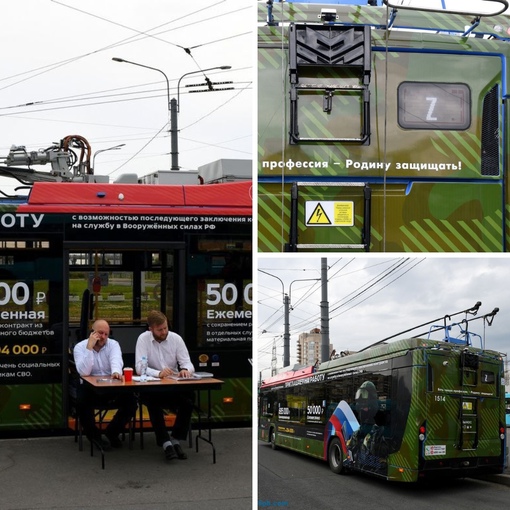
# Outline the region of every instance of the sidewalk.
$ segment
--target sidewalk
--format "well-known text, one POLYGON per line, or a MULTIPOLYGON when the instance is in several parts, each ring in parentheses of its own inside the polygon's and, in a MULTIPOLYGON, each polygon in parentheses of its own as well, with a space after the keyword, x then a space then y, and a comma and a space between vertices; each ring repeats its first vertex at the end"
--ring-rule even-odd
POLYGON ((212 437, 216 450, 216 464, 213 464, 212 448, 207 442, 198 441, 199 453, 195 449, 195 439, 191 450, 187 444, 181 443, 189 459, 166 462, 161 448, 157 447, 152 433, 144 433, 144 449, 141 450, 137 435, 131 451, 126 443, 123 448, 106 452, 105 469, 101 469, 101 456, 95 449, 94 457, 90 457, 90 443, 84 439, 84 449, 80 452, 73 436, 49 438, 0 440, 0 486, 3 487, 0 506, 4 510, 62 509, 67 510, 131 510, 143 508, 145 510, 182 509, 233 510, 252 509, 252 428, 213 430, 212 437))
POLYGON ((507 439, 506 458, 506 468, 503 474, 491 475, 479 476, 475 478, 479 479, 508 486, 510 486, 510 457, 509 453, 508 442, 510 438, 510 430, 508 427, 506 435, 507 439))
POLYGON ((503 474, 487 475, 481 475, 474 478, 494 483, 502 484, 503 485, 510 486, 510 466, 508 465, 503 474))

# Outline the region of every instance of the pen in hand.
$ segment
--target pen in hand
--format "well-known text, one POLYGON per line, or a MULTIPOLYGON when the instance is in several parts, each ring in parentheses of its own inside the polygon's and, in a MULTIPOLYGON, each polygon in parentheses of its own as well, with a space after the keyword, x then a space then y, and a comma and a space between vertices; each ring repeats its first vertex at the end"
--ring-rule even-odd
POLYGON ((171 368, 165 367, 160 371, 159 376, 161 379, 165 378, 175 374, 175 373, 171 368))

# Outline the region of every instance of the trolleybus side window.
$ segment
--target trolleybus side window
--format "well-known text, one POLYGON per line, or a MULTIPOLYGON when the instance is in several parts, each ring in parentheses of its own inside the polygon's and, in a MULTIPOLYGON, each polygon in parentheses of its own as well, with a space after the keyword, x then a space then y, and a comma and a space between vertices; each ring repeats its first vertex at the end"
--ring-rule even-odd
POLYGON ((399 368, 392 371, 391 387, 390 414, 391 420, 390 429, 390 433, 392 440, 393 447, 397 452, 400 448, 409 414, 411 403, 411 389, 412 379, 411 381, 412 370, 410 366, 405 368, 399 368))
POLYGON ((261 407, 261 415, 265 417, 272 417, 275 409, 275 405, 276 403, 274 400, 274 393, 271 392, 263 397, 262 396, 261 407))
POLYGON ((306 397, 301 393, 299 388, 294 388, 291 393, 287 394, 287 400, 289 412, 290 420, 292 422, 301 423, 305 423, 306 413, 306 397))
POLYGON ((328 421, 336 408, 339 402, 343 400, 350 406, 353 407, 353 400, 355 389, 353 389, 353 384, 352 375, 349 373, 344 376, 329 382, 326 385, 328 407, 326 415, 328 421))
POLYGON ((411 129, 456 130, 464 130, 470 127, 471 121, 471 100, 469 87, 464 84, 450 83, 403 82, 398 89, 398 122, 401 127, 411 129))

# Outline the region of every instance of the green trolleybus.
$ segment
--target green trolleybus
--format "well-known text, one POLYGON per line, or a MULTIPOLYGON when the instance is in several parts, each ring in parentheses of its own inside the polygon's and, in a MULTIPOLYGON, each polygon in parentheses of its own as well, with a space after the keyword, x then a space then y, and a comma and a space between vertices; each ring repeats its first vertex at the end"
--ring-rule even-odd
POLYGON ((473 346, 469 338, 454 339, 448 332, 443 340, 415 337, 377 344, 360 352, 324 362, 317 367, 298 368, 272 376, 262 382, 259 392, 259 440, 270 442, 273 448, 283 447, 327 461, 335 473, 358 471, 393 481, 412 482, 434 476, 466 476, 483 473, 501 473, 505 468, 505 395, 503 354, 473 346))
POLYGON ((252 293, 252 180, 213 184, 163 185, 87 182, 35 182, 27 197, 3 197, 0 201, 0 437, 57 434, 67 430, 70 413, 67 388, 69 354, 76 342, 88 337, 89 327, 95 318, 105 318, 111 324, 111 334, 121 345, 127 366, 133 366, 136 340, 146 328, 147 313, 154 309, 164 311, 169 318, 170 328, 183 336, 197 370, 205 370, 225 381, 221 391, 212 392, 212 410, 214 423, 251 426, 252 420, 252 293))
POLYGON ((445 252, 509 252, 509 121, 510 17, 503 13, 508 6, 507 0, 442 0, 384 0, 383 5, 340 5, 336 2, 268 1, 258 3, 258 250, 264 252, 302 251, 445 252), (454 12, 443 10, 453 5, 454 12))

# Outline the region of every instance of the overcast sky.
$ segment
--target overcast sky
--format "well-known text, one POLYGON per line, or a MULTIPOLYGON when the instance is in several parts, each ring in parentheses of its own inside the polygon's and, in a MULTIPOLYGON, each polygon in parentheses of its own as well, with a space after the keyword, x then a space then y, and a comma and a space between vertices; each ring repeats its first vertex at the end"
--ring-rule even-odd
MULTIPOLYGON (((510 354, 510 312, 509 303, 510 259, 506 256, 443 257, 433 256, 347 256, 342 258, 331 255, 326 257, 328 269, 328 299, 330 315, 330 341, 336 350, 359 350, 377 341, 421 324, 468 309, 480 300, 482 304, 477 315, 467 318, 480 317, 471 323, 469 330, 482 336, 485 328, 485 348, 510 354), (496 308, 500 309, 489 327, 481 317, 496 308)), ((291 306, 290 319, 290 365, 297 363, 296 347, 299 334, 320 327, 320 310, 321 292, 320 281, 295 281, 321 279, 321 257, 298 256, 258 256, 257 280, 257 317, 255 323, 256 346, 258 353, 258 369, 266 378, 270 373, 272 347, 276 342, 277 368, 283 367, 283 293, 290 295, 291 306)), ((406 335, 411 336, 428 331, 428 325, 406 335)), ((462 314, 452 318, 451 322, 459 322, 466 317, 462 314)), ((458 333, 460 327, 454 327, 452 331, 458 333)), ((481 343, 476 339, 475 347, 481 343)))
MULTIPOLYGON (((96 173, 114 178, 129 171, 141 176, 170 167, 166 81, 160 72, 111 61, 114 56, 159 69, 169 78, 171 98, 177 97, 177 82, 185 73, 194 73, 181 81, 179 124, 179 166, 188 170, 224 158, 252 159, 252 115, 254 108, 255 3, 250 0, 196 0, 189 2, 142 0, 20 0, 0 3, 2 57, 0 71, 0 157, 6 157, 12 145, 25 145, 28 151, 46 148, 68 135, 83 135, 91 144, 93 153, 124 143, 124 148, 99 153, 95 162, 96 173), (224 65, 232 66, 231 70, 204 73, 212 82, 233 81, 234 90, 190 94, 187 85, 206 81, 201 70, 224 65)), ((510 269, 508 258, 367 258, 363 256, 354 259, 329 257, 330 338, 336 350, 355 350, 409 327, 471 306, 477 301, 482 301, 481 315, 497 307, 501 309, 490 328, 486 328, 486 347, 505 352, 510 351, 507 334, 510 317, 505 310, 510 269), (390 275, 351 301, 358 290, 366 289, 372 280, 397 265, 390 275)), ((260 350, 259 369, 271 366, 271 347, 276 340, 278 365, 282 366, 283 344, 282 284, 276 279, 257 271, 258 318, 255 323, 255 348, 260 350)), ((320 326, 319 313, 320 291, 316 282, 295 282, 291 289, 291 362, 295 362, 297 334, 320 326), (315 283, 315 292, 306 294, 315 283)), ((259 256, 258 267, 282 279, 287 292, 291 281, 304 278, 320 278, 320 258, 275 257, 259 256)), ((0 190, 10 193, 18 183, 0 179, 0 190)), ((472 323, 483 330, 482 319, 472 323)))
MULTIPOLYGON (((125 143, 123 148, 98 154, 95 163, 96 173, 115 179, 120 173, 136 173, 140 176, 170 167, 170 139, 168 132, 167 88, 165 78, 160 72, 111 61, 116 57, 159 69, 169 77, 170 98, 177 98, 177 83, 183 74, 197 72, 181 80, 178 122, 179 130, 179 166, 185 171, 221 159, 252 159, 252 137, 254 22, 255 6, 253 0, 195 0, 191 2, 160 0, 18 0, 0 3, 1 24, 0 39, 2 50, 0 73, 0 157, 6 157, 12 145, 24 145, 28 151, 46 148, 68 135, 78 135, 87 138, 94 152, 125 143), (231 70, 205 72, 212 82, 233 81, 232 85, 219 85, 215 88, 232 86, 234 90, 190 94, 189 84, 205 83, 204 68, 231 65, 231 70)), ((19 183, 2 180, 0 189, 11 191, 19 183)), ((50 167, 39 165, 34 170, 48 171, 50 167)))

